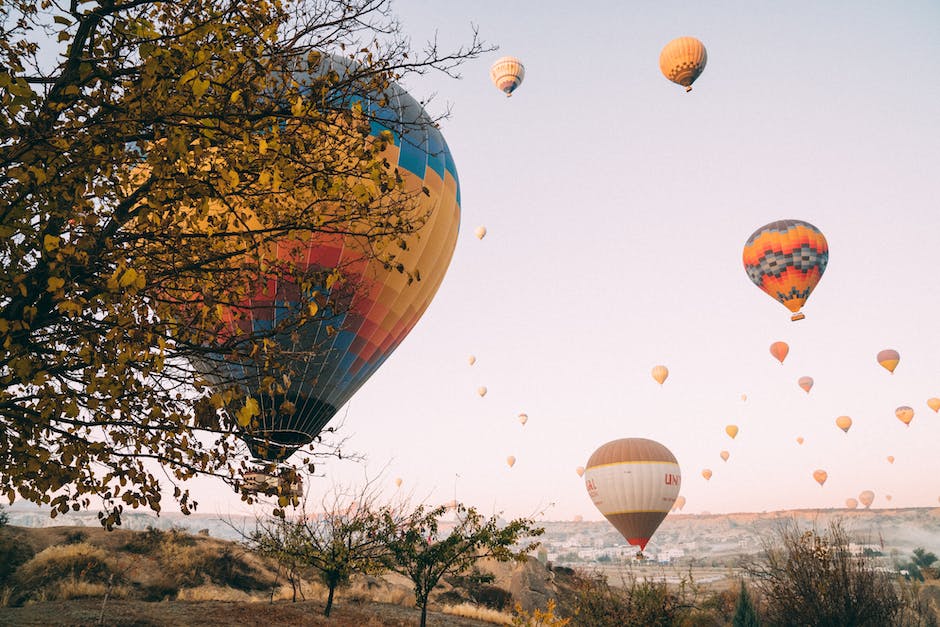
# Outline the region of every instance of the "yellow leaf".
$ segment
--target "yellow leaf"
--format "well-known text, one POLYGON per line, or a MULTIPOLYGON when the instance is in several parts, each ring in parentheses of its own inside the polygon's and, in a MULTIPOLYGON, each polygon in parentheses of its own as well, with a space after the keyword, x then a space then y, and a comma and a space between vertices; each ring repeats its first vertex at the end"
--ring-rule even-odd
POLYGON ((209 80, 198 79, 193 81, 192 87, 192 91, 194 95, 198 98, 202 96, 207 90, 210 84, 209 80))
POLYGON ((136 271, 132 268, 128 268, 121 277, 119 281, 119 287, 127 287, 133 284, 137 281, 138 275, 136 271))
POLYGON ((259 153, 262 155, 266 154, 267 148, 267 143, 265 139, 261 138, 258 143, 259 153))
POLYGON ((237 412, 236 419, 239 426, 246 427, 250 424, 252 418, 260 414, 260 409, 257 400, 253 398, 249 398, 241 409, 237 412))
POLYGON ((241 90, 235 90, 230 96, 230 102, 233 103, 237 102, 240 98, 241 94, 241 90))
POLYGON ((59 236, 45 235, 43 244, 46 251, 52 251, 59 247, 60 240, 59 236))
POLYGON ((318 310, 318 306, 316 302, 311 301, 308 305, 309 315, 313 316, 317 314, 318 310))
POLYGON ((63 287, 65 283, 64 279, 57 277, 49 277, 47 280, 48 288, 47 286, 47 291, 54 292, 63 287))
POLYGON ((193 79, 198 75, 198 71, 195 69, 190 69, 182 75, 178 82, 179 85, 183 85, 193 79))

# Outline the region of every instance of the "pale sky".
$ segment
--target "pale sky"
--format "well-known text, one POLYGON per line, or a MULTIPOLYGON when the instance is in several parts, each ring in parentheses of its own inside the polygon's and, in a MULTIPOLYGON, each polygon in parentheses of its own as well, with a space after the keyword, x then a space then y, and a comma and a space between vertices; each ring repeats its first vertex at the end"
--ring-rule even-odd
MULTIPOLYGON (((472 22, 500 50, 464 65, 462 81, 434 75, 404 84, 419 100, 436 91, 432 114, 452 104, 452 116, 441 125, 460 175, 463 217, 456 253, 437 297, 410 336, 351 401, 344 430, 350 449, 368 456, 370 473, 388 465, 383 479, 392 495, 396 476, 416 498, 437 502, 453 499, 514 517, 546 510, 546 519, 600 519, 575 471, 600 444, 621 437, 652 437, 673 451, 682 469, 686 513, 842 506, 846 498, 872 488, 876 506, 937 506, 940 493, 940 417, 926 407, 927 398, 940 395, 940 281, 936 273, 940 227, 940 4, 933 2, 764 1, 714 2, 441 2, 401 0, 395 6, 417 49, 436 32, 443 47, 468 41, 472 22), (749 281, 740 262, 744 242, 757 226, 790 217, 816 224, 830 242, 830 265, 799 322, 749 281), (657 57, 668 40, 685 35, 698 37, 708 49, 708 66, 689 94, 660 75, 657 57), (489 64, 504 54, 520 57, 527 72, 522 85, 509 100, 489 82, 489 64), (875 362, 882 348, 897 348, 902 360, 893 376, 875 362), (775 339, 790 343, 790 355, 782 366, 768 352, 775 339), (668 365, 671 375, 661 390, 648 374, 655 364, 668 365), (914 422, 907 428, 893 414, 899 404, 915 408, 914 422), (844 413, 855 422, 846 435, 833 422, 844 413), (803 374, 817 383, 808 396, 796 384, 803 374), (811 478, 816 467, 830 473, 824 488, 811 478), (732 422, 741 428, 734 442, 723 431, 732 422), (481 242, 472 233, 480 224, 490 232, 481 242), (709 483, 699 474, 706 466, 715 472, 709 483)), ((241 511, 237 498, 219 484, 199 482, 201 512, 241 511)), ((322 464, 323 483, 359 481, 364 470, 349 461, 322 464)))

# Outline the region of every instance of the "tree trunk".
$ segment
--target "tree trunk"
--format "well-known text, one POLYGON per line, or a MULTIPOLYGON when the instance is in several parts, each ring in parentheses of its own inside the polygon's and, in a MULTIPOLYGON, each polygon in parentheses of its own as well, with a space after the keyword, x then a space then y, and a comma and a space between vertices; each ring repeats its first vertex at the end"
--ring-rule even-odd
POLYGON ((329 590, 328 597, 324 613, 325 616, 329 617, 330 615, 332 605, 333 601, 335 588, 335 584, 329 586, 329 590))
POLYGON ((427 600, 421 605, 421 614, 420 627, 426 627, 427 613, 427 600))

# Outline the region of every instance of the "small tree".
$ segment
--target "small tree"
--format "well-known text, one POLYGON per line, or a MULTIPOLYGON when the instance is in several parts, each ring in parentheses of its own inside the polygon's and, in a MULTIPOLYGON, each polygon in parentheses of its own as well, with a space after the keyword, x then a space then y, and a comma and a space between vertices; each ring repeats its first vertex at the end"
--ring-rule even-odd
POLYGON ((932 566, 938 559, 934 553, 928 552, 922 547, 918 547, 913 550, 912 557, 912 563, 917 566, 920 571, 928 576, 936 576, 935 568, 932 566))
POLYGON ((486 519, 474 509, 458 504, 456 510, 457 521, 449 534, 440 538, 439 521, 448 508, 444 506, 431 509, 420 506, 403 521, 395 521, 392 511, 384 514, 389 535, 390 569, 408 577, 413 582, 417 608, 421 610, 421 627, 426 625, 428 600, 431 593, 444 575, 460 575, 474 566, 480 559, 490 557, 499 561, 524 560, 529 552, 538 547, 538 541, 515 549, 519 542, 543 534, 545 529, 535 527, 531 519, 517 519, 501 526, 496 516, 486 519))
POLYGON ((758 627, 760 623, 749 593, 744 581, 742 579, 740 590, 732 623, 733 627, 758 627))

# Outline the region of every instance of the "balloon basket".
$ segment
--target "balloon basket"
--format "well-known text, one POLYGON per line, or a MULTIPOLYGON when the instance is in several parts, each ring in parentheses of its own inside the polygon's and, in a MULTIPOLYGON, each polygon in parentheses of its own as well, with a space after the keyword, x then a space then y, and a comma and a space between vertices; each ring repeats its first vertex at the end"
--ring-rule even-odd
POLYGON ((796 312, 798 313, 794 313, 791 317, 791 321, 797 321, 802 320, 806 317, 805 316, 802 312, 796 312))

